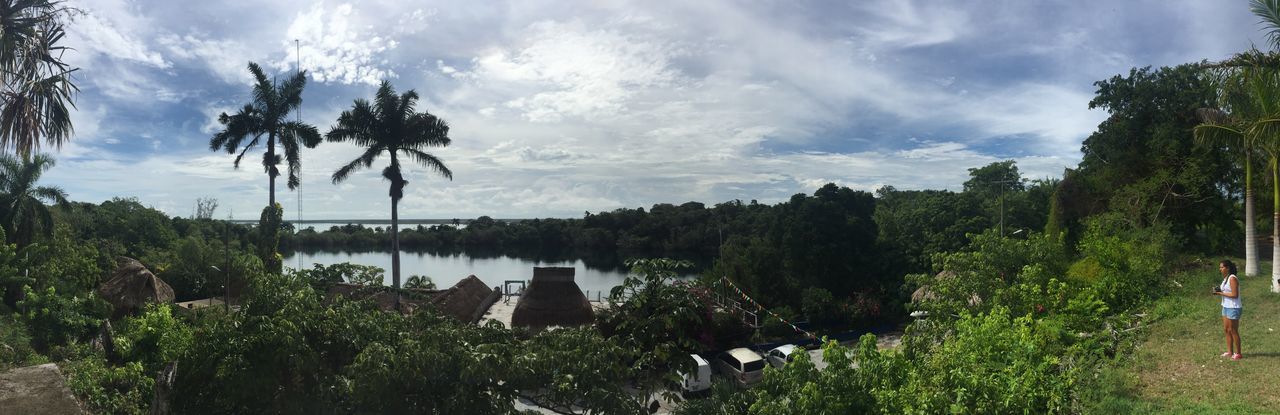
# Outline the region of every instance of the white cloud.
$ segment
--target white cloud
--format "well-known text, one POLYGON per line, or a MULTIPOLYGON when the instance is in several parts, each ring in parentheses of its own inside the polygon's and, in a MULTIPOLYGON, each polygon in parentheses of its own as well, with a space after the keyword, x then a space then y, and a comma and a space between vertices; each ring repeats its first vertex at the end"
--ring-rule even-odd
POLYGON ((158 68, 167 68, 172 65, 158 52, 154 51, 140 38, 143 34, 135 33, 142 29, 144 22, 131 18, 118 18, 122 9, 128 6, 112 1, 102 4, 86 5, 78 2, 71 4, 86 13, 79 16, 67 28, 70 43, 80 45, 76 48, 80 53, 99 54, 114 59, 137 62, 158 68))
POLYGON ((376 34, 372 27, 357 27, 353 14, 355 10, 351 4, 343 4, 328 10, 322 3, 306 12, 298 13, 286 31, 287 40, 280 44, 289 52, 284 58, 274 61, 273 66, 280 70, 292 69, 300 55, 302 66, 307 69, 312 78, 321 82, 335 82, 345 84, 360 83, 375 85, 384 79, 396 77, 396 73, 388 68, 389 63, 383 54, 399 45, 396 40, 376 34), (295 51, 293 39, 299 40, 299 51, 295 51))
MULTIPOLYGON (((475 68, 463 76, 487 83, 503 83, 531 89, 528 93, 507 101, 504 106, 521 111, 528 120, 541 122, 555 122, 567 117, 612 116, 626 109, 626 102, 641 89, 667 87, 678 81, 676 72, 668 68, 669 60, 681 53, 673 45, 603 29, 587 29, 580 23, 565 24, 549 21, 534 23, 525 32, 526 42, 513 48, 503 48, 491 51, 475 59, 475 68)), ((449 74, 453 68, 441 66, 442 72, 449 74)))

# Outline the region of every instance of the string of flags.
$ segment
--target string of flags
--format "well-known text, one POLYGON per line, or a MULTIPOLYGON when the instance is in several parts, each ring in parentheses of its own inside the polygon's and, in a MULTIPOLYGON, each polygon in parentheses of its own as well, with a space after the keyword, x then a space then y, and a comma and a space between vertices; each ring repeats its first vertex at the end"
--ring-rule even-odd
POLYGON ((724 285, 732 289, 746 302, 752 305, 758 310, 764 311, 777 320, 789 326, 795 331, 803 335, 812 339, 818 339, 814 334, 800 328, 768 309, 762 306, 749 296, 726 277, 722 276, 720 280, 724 283, 724 285))

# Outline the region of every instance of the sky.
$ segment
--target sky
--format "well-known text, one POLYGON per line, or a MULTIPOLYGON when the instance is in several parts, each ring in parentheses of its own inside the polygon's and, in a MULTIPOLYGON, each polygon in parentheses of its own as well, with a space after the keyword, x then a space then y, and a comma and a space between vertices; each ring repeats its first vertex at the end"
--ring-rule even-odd
MULTIPOLYGON (((971 168, 1013 158, 1026 179, 1057 177, 1079 162, 1081 143, 1107 115, 1087 107, 1099 81, 1141 67, 1222 59, 1265 40, 1245 1, 922 1, 900 0, 818 1, 541 1, 191 1, 67 0, 85 12, 68 23, 67 61, 78 67, 74 139, 53 153, 58 163, 42 180, 65 189, 72 200, 98 203, 116 197, 131 197, 173 216, 192 216, 197 197, 217 198, 219 218, 256 219, 268 197, 268 180, 259 162, 262 145, 235 170, 232 155, 207 147, 221 112, 232 112, 252 100, 248 62, 258 62, 271 76, 288 77, 300 65, 308 74, 300 118, 325 133, 356 98, 371 98, 381 80, 421 95, 417 107, 449 122, 451 146, 428 149, 454 172, 452 181, 419 166, 407 169, 408 186, 399 207, 400 218, 574 218, 592 212, 694 201, 712 204, 733 200, 775 203, 830 183, 868 192, 889 184, 899 189, 960 189, 971 168)), ((302 186, 299 192, 276 186, 288 220, 303 219, 388 218, 391 200, 380 172, 386 157, 335 186, 330 175, 361 152, 352 144, 326 142, 302 152, 302 186)))

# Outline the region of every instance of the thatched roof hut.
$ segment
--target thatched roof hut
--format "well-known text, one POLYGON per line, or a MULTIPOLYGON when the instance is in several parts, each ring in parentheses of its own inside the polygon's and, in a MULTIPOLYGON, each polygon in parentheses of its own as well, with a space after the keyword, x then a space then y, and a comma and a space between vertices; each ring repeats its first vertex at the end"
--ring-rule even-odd
POLYGON ((496 301, 500 293, 487 285, 474 275, 469 275, 450 288, 437 293, 431 303, 437 310, 443 314, 451 316, 465 323, 474 323, 480 318, 492 303, 496 301))
MULTIPOLYGON (((396 295, 389 287, 381 286, 368 286, 346 283, 333 283, 326 292, 326 298, 329 302, 338 297, 344 297, 356 300, 371 300, 381 311, 396 311, 396 295)), ((404 289, 405 294, 400 297, 400 307, 399 311, 405 314, 410 314, 419 307, 429 302, 440 291, 436 290, 414 289, 404 289)))
POLYGON ((112 277, 98 288, 98 293, 113 306, 113 318, 118 318, 126 314, 140 310, 148 303, 172 303, 175 298, 173 289, 166 283, 158 278, 137 260, 122 256, 117 258, 117 268, 112 277))
MULTIPOLYGON (((499 293, 476 277, 471 275, 449 288, 441 290, 415 289, 403 289, 400 299, 400 313, 409 314, 421 307, 428 306, 436 308, 440 313, 453 317, 465 323, 473 323, 479 319, 491 304, 497 300, 499 293)), ((327 291, 327 298, 331 301, 338 296, 361 300, 370 300, 380 309, 384 311, 396 310, 396 294, 387 287, 381 286, 368 287, 349 283, 336 283, 331 285, 327 291)))
POLYGON ((574 280, 575 268, 553 267, 535 267, 533 277, 527 290, 520 296, 512 317, 512 326, 539 329, 551 326, 573 326, 590 324, 595 316, 589 302, 574 280))
MULTIPOLYGON (((937 300, 937 294, 932 290, 930 285, 926 284, 921 286, 911 294, 911 302, 917 303, 937 300)), ((956 274, 951 271, 944 270, 935 275, 934 280, 947 280, 956 278, 956 274)), ((972 293, 968 302, 970 306, 975 306, 982 303, 981 297, 976 293, 972 293)))

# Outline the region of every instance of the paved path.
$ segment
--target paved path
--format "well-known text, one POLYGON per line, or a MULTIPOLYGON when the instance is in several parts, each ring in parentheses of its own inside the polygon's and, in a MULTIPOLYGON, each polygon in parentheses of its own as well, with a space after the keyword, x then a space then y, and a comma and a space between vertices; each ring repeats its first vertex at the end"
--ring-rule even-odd
POLYGON ((0 415, 34 415, 79 414, 85 413, 64 383, 64 378, 55 364, 51 363, 14 369, 0 374, 0 415))

